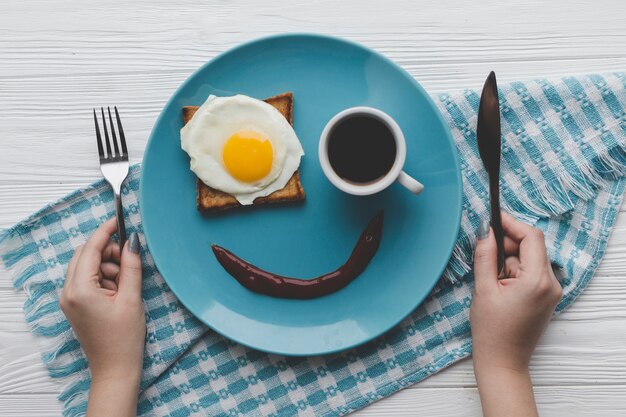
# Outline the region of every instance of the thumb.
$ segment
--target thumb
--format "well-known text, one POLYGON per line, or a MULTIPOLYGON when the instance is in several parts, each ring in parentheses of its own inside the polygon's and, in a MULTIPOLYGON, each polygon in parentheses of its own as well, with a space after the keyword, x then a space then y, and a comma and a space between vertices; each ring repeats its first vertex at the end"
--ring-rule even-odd
POLYGON ((475 286, 480 291, 484 291, 495 286, 498 282, 497 259, 497 247, 495 237, 489 225, 489 221, 482 220, 477 235, 478 238, 474 255, 474 268, 475 286))
POLYGON ((122 251, 120 267, 118 288, 120 293, 130 297, 141 297, 142 274, 141 259, 139 254, 140 250, 140 243, 137 233, 132 233, 122 251))

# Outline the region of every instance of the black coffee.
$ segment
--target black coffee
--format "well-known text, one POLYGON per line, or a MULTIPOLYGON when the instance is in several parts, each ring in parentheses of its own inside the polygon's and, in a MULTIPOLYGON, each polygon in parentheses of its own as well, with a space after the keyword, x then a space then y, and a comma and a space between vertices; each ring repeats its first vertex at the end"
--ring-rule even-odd
POLYGON ((396 143, 392 133, 385 123, 373 117, 356 115, 343 120, 336 125, 330 133, 328 141, 328 155, 330 164, 339 177, 347 181, 363 185, 364 184, 374 182, 387 174, 393 165, 396 158, 396 143))

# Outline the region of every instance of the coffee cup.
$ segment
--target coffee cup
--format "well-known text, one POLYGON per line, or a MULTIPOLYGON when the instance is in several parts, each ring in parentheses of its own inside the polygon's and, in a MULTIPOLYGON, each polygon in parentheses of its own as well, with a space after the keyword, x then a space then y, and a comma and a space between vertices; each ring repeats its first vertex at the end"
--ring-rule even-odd
POLYGON ((406 159, 406 142, 402 131, 396 121, 386 113, 376 108, 361 106, 343 110, 330 119, 323 130, 319 142, 318 155, 323 172, 331 183, 339 189, 350 194, 363 196, 378 193, 397 181, 415 195, 421 193, 425 186, 402 170, 406 159))

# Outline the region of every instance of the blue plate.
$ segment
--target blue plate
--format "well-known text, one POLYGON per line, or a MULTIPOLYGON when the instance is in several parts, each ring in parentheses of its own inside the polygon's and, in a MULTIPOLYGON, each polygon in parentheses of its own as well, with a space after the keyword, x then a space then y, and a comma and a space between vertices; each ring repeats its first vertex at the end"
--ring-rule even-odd
POLYGON ((435 105, 417 82, 399 66, 368 48, 341 39, 311 34, 287 34, 252 41, 225 52, 204 65, 182 84, 165 106, 152 131, 144 157, 140 194, 140 205, 146 239, 155 263, 171 289, 186 307, 212 329, 233 340, 259 350, 288 355, 312 355, 334 352, 364 343, 394 326, 424 300, 444 270, 454 245, 460 221, 461 205, 461 181, 459 164, 451 135, 435 105), (257 207, 208 216, 197 213, 195 176, 189 169, 189 157, 180 149, 181 107, 202 104, 210 93, 221 96, 243 94, 262 99, 288 90, 294 93, 294 128, 305 150, 300 169, 307 200, 302 204, 257 207), (397 121, 407 138, 407 161, 405 170, 425 184, 425 191, 416 197, 397 184, 372 197, 355 197, 336 190, 325 177, 318 162, 317 144, 324 125, 336 112, 355 105, 374 106, 388 113, 397 121), (289 276, 313 277, 334 269, 347 259, 361 231, 380 208, 386 210, 382 243, 373 261, 355 281, 339 292, 312 300, 287 300, 258 295, 244 288, 221 268, 209 247, 215 242, 263 268, 289 276))

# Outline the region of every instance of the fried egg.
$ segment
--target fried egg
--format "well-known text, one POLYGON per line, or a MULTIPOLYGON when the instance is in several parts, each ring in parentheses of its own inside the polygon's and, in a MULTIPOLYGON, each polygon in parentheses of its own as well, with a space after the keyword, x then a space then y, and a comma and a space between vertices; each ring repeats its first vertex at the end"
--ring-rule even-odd
POLYGON ((284 187, 297 169, 304 154, 302 147, 292 127, 282 114, 268 103, 243 95, 237 95, 229 97, 218 97, 211 95, 181 130, 181 145, 190 158, 190 169, 208 186, 232 195, 243 205, 249 205, 258 197, 266 196, 284 187))

